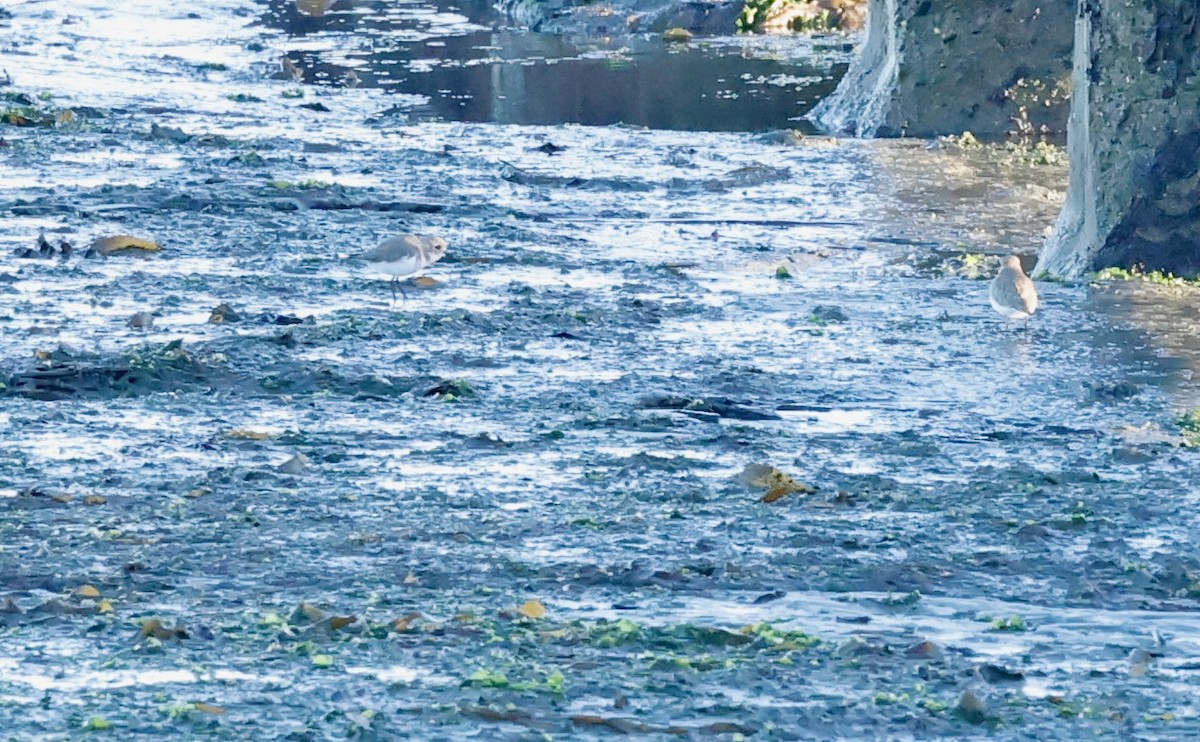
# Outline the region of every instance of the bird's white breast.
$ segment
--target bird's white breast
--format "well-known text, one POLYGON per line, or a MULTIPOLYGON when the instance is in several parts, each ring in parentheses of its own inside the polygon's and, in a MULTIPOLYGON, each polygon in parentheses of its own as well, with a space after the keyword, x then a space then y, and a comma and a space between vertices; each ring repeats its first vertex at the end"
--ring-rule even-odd
POLYGON ((424 262, 419 255, 411 255, 395 260, 371 262, 369 265, 372 269, 382 273, 396 277, 405 276, 415 273, 425 267, 424 262))

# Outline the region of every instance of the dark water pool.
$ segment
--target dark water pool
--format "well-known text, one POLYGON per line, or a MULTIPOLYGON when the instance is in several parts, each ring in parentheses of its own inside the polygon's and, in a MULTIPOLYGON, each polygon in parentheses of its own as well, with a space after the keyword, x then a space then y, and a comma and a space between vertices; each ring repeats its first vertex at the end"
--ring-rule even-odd
POLYGON ((492 9, 482 4, 432 3, 337 3, 329 12, 316 17, 299 12, 294 3, 274 2, 260 22, 288 35, 287 58, 299 68, 305 84, 376 86, 394 93, 419 96, 423 102, 404 113, 409 119, 530 124, 632 125, 663 129, 714 131, 761 131, 785 128, 810 129, 803 115, 833 89, 849 55, 850 42, 840 37, 824 39, 750 36, 701 39, 681 44, 665 42, 656 34, 601 36, 573 39, 506 28, 492 9))

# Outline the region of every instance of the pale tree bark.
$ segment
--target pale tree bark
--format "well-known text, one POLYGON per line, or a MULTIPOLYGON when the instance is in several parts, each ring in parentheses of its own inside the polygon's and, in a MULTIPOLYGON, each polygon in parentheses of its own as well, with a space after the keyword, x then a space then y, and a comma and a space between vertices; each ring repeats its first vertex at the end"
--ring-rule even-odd
POLYGON ((1036 271, 1071 278, 1109 266, 1134 267, 1191 275, 1200 273, 1200 11, 1197 0, 1079 0, 1075 37, 1073 97, 1068 142, 1071 172, 1068 198, 1052 236, 1044 246, 1036 271))

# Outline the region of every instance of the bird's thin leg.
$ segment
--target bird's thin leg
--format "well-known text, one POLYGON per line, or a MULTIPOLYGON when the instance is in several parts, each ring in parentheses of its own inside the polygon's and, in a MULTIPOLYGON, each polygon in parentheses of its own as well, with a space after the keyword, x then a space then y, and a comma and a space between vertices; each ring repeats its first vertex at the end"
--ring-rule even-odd
POLYGON ((392 303, 394 307, 396 300, 396 287, 399 280, 394 276, 390 283, 391 292, 392 296, 392 303))
POLYGON ((401 295, 404 297, 405 301, 408 301, 408 297, 403 287, 402 281, 401 283, 397 277, 397 285, 399 288, 401 295))

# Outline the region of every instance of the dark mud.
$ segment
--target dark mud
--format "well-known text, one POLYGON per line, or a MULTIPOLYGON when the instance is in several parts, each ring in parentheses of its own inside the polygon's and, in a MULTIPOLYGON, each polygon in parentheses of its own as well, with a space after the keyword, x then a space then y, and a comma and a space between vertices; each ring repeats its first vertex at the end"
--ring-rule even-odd
POLYGON ((15 739, 64 739, 107 730, 113 738, 325 739, 600 738, 615 734, 770 739, 885 737, 1187 738, 1200 732, 1194 693, 1200 662, 1200 563, 1195 516, 1200 450, 1184 447, 1177 415, 1197 405, 1196 294, 1146 285, 1041 285, 1045 306, 1026 331, 1005 327, 985 302, 995 254, 1036 250, 1061 201, 1065 172, 998 150, 742 134, 425 122, 378 114, 398 104, 380 89, 303 85, 303 99, 282 97, 294 83, 268 80, 271 59, 298 42, 261 24, 261 7, 228 1, 191 18, 146 1, 115 13, 99 3, 65 12, 42 2, 15 5, 2 65, 44 107, 91 107, 103 115, 49 127, 0 127, 0 329, 0 724, 15 739), (398 230, 445 234, 451 253, 392 307, 385 280, 355 270, 345 257, 398 230), (121 233, 153 238, 164 249, 146 257, 21 256, 43 230, 53 245, 121 233), (768 464, 817 489, 770 496, 740 476, 748 464, 768 464))

